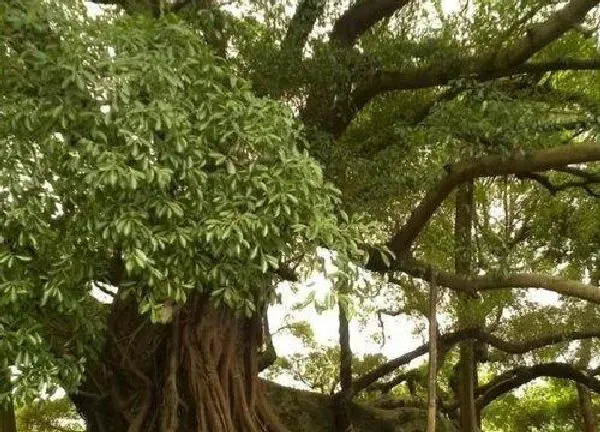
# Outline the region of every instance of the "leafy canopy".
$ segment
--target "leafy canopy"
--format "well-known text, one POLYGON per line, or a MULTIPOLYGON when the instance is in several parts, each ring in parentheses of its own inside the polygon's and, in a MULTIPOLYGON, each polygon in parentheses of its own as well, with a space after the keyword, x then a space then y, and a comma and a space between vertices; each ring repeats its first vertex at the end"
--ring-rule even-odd
POLYGON ((134 296, 143 312, 158 320, 165 301, 183 303, 193 294, 209 295, 216 302, 252 315, 270 300, 273 276, 281 261, 301 252, 310 255, 318 244, 335 249, 340 257, 360 255, 356 244, 363 227, 337 210, 338 192, 324 181, 320 166, 298 148, 306 145, 290 110, 280 104, 254 96, 245 81, 238 79, 229 67, 213 55, 195 30, 171 15, 158 20, 143 16, 127 17, 112 13, 97 19, 87 18, 82 1, 6 2, 0 7, 1 46, 0 69, 0 183, 2 196, 0 234, 0 354, 5 366, 14 365, 21 371, 15 386, 22 396, 32 395, 44 384, 58 381, 65 386, 76 385, 87 357, 96 353, 106 310, 90 296, 93 286, 120 286, 120 295, 134 296))

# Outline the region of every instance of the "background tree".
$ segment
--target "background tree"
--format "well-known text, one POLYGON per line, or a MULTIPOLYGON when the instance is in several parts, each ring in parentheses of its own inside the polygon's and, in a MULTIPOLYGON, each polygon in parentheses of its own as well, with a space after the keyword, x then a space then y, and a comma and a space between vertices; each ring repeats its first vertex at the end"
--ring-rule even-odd
POLYGON ((16 417, 18 430, 24 432, 79 432, 85 430, 85 426, 82 423, 81 417, 78 415, 69 399, 65 397, 66 398, 39 400, 18 409, 16 417))

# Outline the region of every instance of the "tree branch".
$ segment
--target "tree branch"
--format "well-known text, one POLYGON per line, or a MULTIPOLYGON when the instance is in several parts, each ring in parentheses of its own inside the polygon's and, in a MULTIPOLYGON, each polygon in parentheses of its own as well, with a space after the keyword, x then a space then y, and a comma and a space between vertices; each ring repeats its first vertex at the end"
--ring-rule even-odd
MULTIPOLYGON (((480 328, 465 328, 439 337, 440 350, 448 351, 455 345, 463 340, 474 339, 487 344, 501 351, 513 354, 523 354, 547 346, 564 342, 600 337, 600 330, 578 331, 543 336, 536 339, 525 341, 506 341, 480 328)), ((412 351, 390 360, 358 378, 354 381, 352 387, 354 395, 376 383, 376 381, 400 367, 427 353, 430 347, 428 342, 412 351)), ((386 389, 386 382, 376 385, 376 389, 386 389)), ((440 275, 436 273, 436 279, 441 285, 440 275)), ((402 383, 403 378, 398 378, 402 383)))
POLYGON ((385 18, 391 16, 411 1, 409 0, 359 0, 345 12, 344 12, 334 25, 331 34, 331 40, 343 46, 352 46, 357 39, 366 31, 378 22, 385 18))
POLYGON ((516 175, 518 179, 530 179, 535 181, 541 185, 549 191, 552 196, 562 191, 575 188, 581 188, 589 195, 593 197, 600 197, 600 193, 594 191, 591 187, 592 185, 596 185, 600 183, 600 176, 583 171, 582 180, 575 180, 558 183, 553 183, 548 177, 538 173, 529 173, 516 175))
MULTIPOLYGON (((414 369, 401 374, 395 376, 392 380, 385 382, 376 382, 369 386, 369 390, 374 390, 381 391, 381 393, 386 394, 390 392, 393 388, 402 383, 407 382, 409 389, 414 388, 414 382, 419 379, 423 379, 419 371, 414 369)), ((413 394, 415 392, 408 390, 413 394)))
POLYGON ((500 375, 487 384, 477 389, 476 393, 478 396, 476 403, 480 409, 488 405, 500 396, 533 380, 540 377, 551 377, 571 380, 583 385, 597 393, 600 393, 600 381, 586 373, 568 364, 555 362, 555 363, 540 364, 529 367, 520 367, 506 372, 500 375))
MULTIPOLYGON (((494 49, 480 55, 452 59, 424 67, 416 67, 395 71, 383 71, 370 77, 364 82, 359 84, 352 97, 352 108, 355 113, 359 111, 376 96, 389 91, 425 88, 444 85, 461 77, 467 77, 480 81, 518 74, 543 72, 557 70, 586 70, 599 68, 599 59, 580 60, 576 59, 559 59, 555 61, 523 64, 536 53, 571 29, 584 19, 589 10, 598 5, 598 0, 571 0, 565 7, 556 12, 545 22, 532 24, 524 36, 508 46, 500 49, 494 49)), ((344 117, 350 120, 354 116, 348 115, 344 117)))
POLYGON ((596 286, 588 285, 580 282, 543 274, 531 273, 520 273, 505 275, 496 275, 492 274, 471 277, 455 274, 439 269, 433 268, 429 265, 413 258, 405 258, 400 263, 398 270, 406 273, 413 277, 430 281, 434 272, 437 282, 442 286, 458 291, 472 294, 483 291, 489 291, 510 288, 541 288, 567 296, 581 299, 600 304, 600 289, 596 286))
POLYGON ((95 289, 96 288, 103 293, 113 298, 115 297, 116 293, 109 290, 101 284, 99 282, 98 284, 94 284, 95 289))
MULTIPOLYGON (((551 61, 525 63, 521 65, 500 67, 493 69, 487 65, 483 66, 485 62, 481 59, 459 58, 432 65, 425 68, 415 68, 393 71, 382 71, 372 76, 370 80, 358 86, 352 97, 352 106, 355 112, 359 111, 378 95, 392 91, 420 89, 446 85, 453 81, 463 77, 478 81, 487 81, 499 78, 525 74, 536 74, 555 71, 566 70, 579 71, 600 69, 600 59, 559 59, 551 61)), ((347 119, 354 118, 350 114, 347 119)))
MULTIPOLYGON (((414 241, 437 209, 456 187, 460 184, 476 178, 513 174, 521 174, 564 167, 566 165, 600 160, 600 145, 594 144, 578 144, 580 145, 564 146, 518 154, 507 157, 503 156, 485 156, 471 161, 449 166, 439 182, 428 191, 423 199, 413 211, 404 225, 393 237, 388 246, 396 257, 402 257, 407 255, 414 241)), ((380 255, 376 253, 371 256, 367 268, 373 271, 384 272, 388 270, 380 255)))
POLYGON ((543 61, 526 63, 511 70, 511 75, 520 74, 540 74, 548 72, 563 71, 567 70, 576 71, 596 70, 600 69, 600 58, 578 59, 580 58, 564 58, 547 61, 543 61))
POLYGON ((474 339, 487 344, 503 352, 511 354, 523 354, 541 348, 559 343, 577 340, 582 340, 600 337, 600 330, 575 331, 566 333, 559 333, 540 337, 540 338, 527 341, 506 341, 492 334, 480 329, 472 330, 474 339))
POLYGON ((301 0, 299 3, 287 29, 286 35, 282 43, 282 52, 287 53, 293 53, 293 55, 301 55, 302 50, 311 32, 318 17, 323 13, 326 2, 325 0, 301 0))
MULTIPOLYGON (((409 363, 413 360, 427 353, 429 349, 429 343, 426 343, 411 351, 393 359, 379 366, 353 381, 352 392, 354 396, 368 387, 379 379, 387 375, 400 367, 409 363)), ((442 336, 442 338, 446 337, 444 344, 452 343, 454 346, 459 340, 463 340, 463 335, 459 335, 457 332, 452 334, 442 336)))

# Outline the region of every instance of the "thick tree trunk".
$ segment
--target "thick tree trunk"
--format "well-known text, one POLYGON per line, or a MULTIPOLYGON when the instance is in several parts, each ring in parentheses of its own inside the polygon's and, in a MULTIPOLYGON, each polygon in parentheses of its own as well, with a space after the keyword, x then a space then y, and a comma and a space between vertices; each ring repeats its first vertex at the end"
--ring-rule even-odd
MULTIPOLYGON (((457 191, 455 206, 455 274, 471 275, 473 201, 473 181, 460 185, 457 191)), ((461 341, 459 355, 458 390, 460 423, 462 432, 477 432, 479 428, 478 414, 475 403, 474 391, 476 387, 476 366, 474 354, 474 340, 461 341)), ((459 321, 459 327, 463 328, 472 324, 469 314, 469 299, 461 298, 459 321)))
POLYGON ((116 300, 109 322, 103 356, 86 370, 86 380, 79 393, 71 396, 87 423, 89 432, 281 432, 286 430, 268 408, 257 374, 257 351, 261 343, 261 319, 247 319, 226 309, 215 310, 204 298, 196 298, 174 312, 171 323, 165 325, 153 324, 138 314, 136 304, 116 300))

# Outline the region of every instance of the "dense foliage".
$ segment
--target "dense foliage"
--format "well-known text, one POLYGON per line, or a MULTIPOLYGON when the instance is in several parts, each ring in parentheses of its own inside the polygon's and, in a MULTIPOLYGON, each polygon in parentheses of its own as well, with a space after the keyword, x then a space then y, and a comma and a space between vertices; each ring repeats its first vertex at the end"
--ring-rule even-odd
MULTIPOLYGON (((176 328, 176 316, 194 316, 199 295, 262 324, 259 354, 277 352, 277 330, 268 328, 264 311, 277 301, 277 284, 284 277, 299 283, 319 270, 332 280, 333 294, 320 303, 314 293, 298 301, 293 311, 339 309, 339 345, 318 344, 309 322, 286 322, 283 330, 304 344, 299 352, 264 361, 270 379, 286 374, 308 387, 334 396, 336 427, 345 431, 353 399, 385 409, 425 407, 427 398, 427 362, 416 363, 430 347, 392 338, 410 324, 414 334, 426 336, 430 284, 440 285, 438 411, 468 432, 474 432, 482 417, 484 430, 590 430, 597 404, 589 391, 600 392, 594 359, 598 352, 600 285, 600 145, 599 8, 594 0, 356 1, 99 1, 102 13, 90 15, 91 5, 75 0, 32 0, 0 4, 0 136, 1 235, 0 267, 0 354, 5 372, 15 366, 19 373, 1 391, 19 403, 29 401, 48 386, 61 385, 75 396, 82 378, 105 360, 100 353, 121 352, 107 341, 120 304, 130 300, 146 321, 176 328), (362 332, 382 343, 396 343, 398 358, 352 353, 350 340, 362 332), (112 292, 113 306, 97 302, 92 292, 112 292), (532 287, 551 291, 552 296, 531 295, 532 287), (510 392, 540 377, 549 377, 514 393, 510 392)), ((143 332, 158 347, 171 346, 161 329, 142 322, 143 332)), ((121 337, 137 336, 134 324, 121 337)))
POLYGON ((290 112, 281 105, 252 95, 248 85, 212 55, 194 30, 172 16, 162 20, 109 16, 96 20, 87 19, 82 4, 32 2, 2 6, 3 55, 2 62, 2 239, 2 359, 20 370, 15 386, 18 393, 37 392, 49 379, 71 388, 78 381, 78 371, 101 342, 104 308, 90 296, 94 285, 122 287, 121 294, 135 297, 141 313, 149 312, 157 320, 166 301, 182 304, 193 291, 210 294, 215 301, 251 314, 269 300, 272 274, 282 260, 311 251, 311 245, 331 245, 343 253, 357 254, 358 226, 348 225, 336 209, 339 198, 335 189, 324 182, 320 167, 299 149, 303 137, 290 112), (124 270, 114 268, 114 255, 123 256, 124 270), (65 336, 74 331, 73 337, 57 342, 53 339, 65 336))

